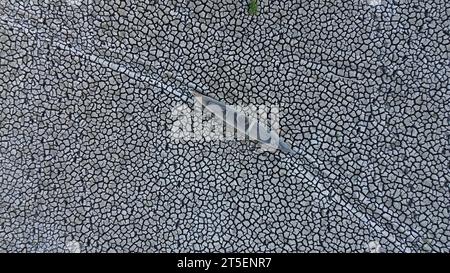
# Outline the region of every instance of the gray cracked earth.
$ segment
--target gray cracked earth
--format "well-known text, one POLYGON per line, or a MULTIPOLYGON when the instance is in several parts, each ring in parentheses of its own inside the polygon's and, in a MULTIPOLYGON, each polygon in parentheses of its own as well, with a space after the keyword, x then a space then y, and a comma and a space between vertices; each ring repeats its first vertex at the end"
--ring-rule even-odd
POLYGON ((250 15, 245 0, 199 1, 121 1, 73 0, 22 1, 0 0, 0 251, 7 252, 232 252, 355 252, 376 251, 399 252, 450 252, 449 119, 449 97, 450 1, 383 0, 331 1, 259 1, 257 15, 250 15), (282 110, 280 134, 290 145, 302 151, 297 158, 280 152, 260 152, 258 143, 250 141, 172 140, 169 133, 174 120, 171 111, 185 99, 188 82, 202 85, 205 94, 228 104, 254 104, 277 105, 282 110), (169 74, 183 79, 176 82, 169 74))

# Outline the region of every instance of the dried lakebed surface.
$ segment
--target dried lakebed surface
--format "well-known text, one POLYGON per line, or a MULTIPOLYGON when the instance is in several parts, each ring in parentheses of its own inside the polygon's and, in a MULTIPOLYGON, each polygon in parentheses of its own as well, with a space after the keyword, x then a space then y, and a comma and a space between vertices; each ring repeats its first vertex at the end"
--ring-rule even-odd
POLYGON ((14 1, 0 0, 0 251, 58 251, 75 252, 112 251, 172 252, 191 251, 286 252, 331 251, 448 252, 450 248, 449 139, 449 2, 376 0, 340 1, 258 1, 258 7, 249 11, 248 1, 14 1), (171 138, 170 129, 174 121, 173 108, 190 101, 189 88, 201 85, 204 94, 230 105, 266 105, 280 107, 281 137, 299 152, 299 156, 292 156, 279 151, 261 151, 258 142, 195 139, 182 141, 171 138))

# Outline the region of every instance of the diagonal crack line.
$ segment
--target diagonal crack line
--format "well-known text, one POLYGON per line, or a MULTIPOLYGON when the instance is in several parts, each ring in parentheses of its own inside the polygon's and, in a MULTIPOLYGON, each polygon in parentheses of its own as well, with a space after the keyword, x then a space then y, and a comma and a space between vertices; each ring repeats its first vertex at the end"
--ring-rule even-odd
MULTIPOLYGON (((312 187, 318 189, 320 194, 326 197, 330 197, 332 201, 340 205, 344 210, 360 219, 362 222, 367 223, 377 231, 380 232, 384 232, 391 236, 391 232, 383 226, 371 219, 367 212, 360 211, 352 204, 347 200, 335 192, 326 188, 317 175, 313 174, 313 172, 304 167, 306 164, 301 165, 289 159, 286 161, 284 161, 292 166, 292 171, 293 169, 296 174, 300 174, 304 175, 307 184, 312 187), (336 197, 339 196, 339 198, 336 197)), ((393 236, 395 245, 401 250, 412 252, 412 250, 401 242, 397 236, 393 236)))
MULTIPOLYGON (((319 179, 327 179, 321 172, 317 170, 317 162, 313 161, 312 157, 308 155, 305 155, 299 158, 303 164, 301 167, 298 163, 291 161, 295 158, 289 158, 286 162, 289 164, 294 165, 292 169, 294 170, 303 169, 303 174, 307 177, 307 181, 312 186, 318 189, 323 194, 326 196, 330 195, 332 200, 348 210, 347 211, 353 214, 361 220, 368 223, 379 232, 386 232, 393 240, 401 249, 405 249, 407 252, 412 250, 408 247, 399 243, 399 237, 407 237, 402 241, 411 243, 412 245, 419 240, 420 240, 421 236, 419 232, 406 226, 401 223, 383 218, 391 223, 391 227, 387 226, 379 221, 372 220, 373 216, 369 215, 367 211, 362 211, 352 204, 350 200, 332 189, 327 189, 319 179), (403 236, 392 236, 393 234, 397 235, 401 234, 403 236), (314 167, 310 167, 311 164, 314 167)), ((379 210, 383 212, 389 211, 387 208, 374 205, 378 211, 379 210)), ((367 201, 359 199, 355 201, 367 206, 367 201)))

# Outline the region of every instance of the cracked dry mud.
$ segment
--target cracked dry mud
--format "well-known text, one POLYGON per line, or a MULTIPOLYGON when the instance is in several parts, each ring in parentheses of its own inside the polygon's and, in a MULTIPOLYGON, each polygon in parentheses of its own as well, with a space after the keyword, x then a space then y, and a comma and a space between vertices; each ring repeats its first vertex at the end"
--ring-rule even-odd
POLYGON ((450 248, 449 195, 449 37, 450 1, 404 1, 384 0, 330 1, 260 1, 257 14, 249 15, 247 0, 204 1, 119 1, 75 0, 22 1, 0 0, 0 251, 37 252, 129 252, 213 252, 363 252, 372 250, 394 252, 448 252, 450 248), (202 86, 205 94, 228 104, 277 105, 281 110, 281 136, 293 147, 304 152, 297 157, 279 152, 259 152, 257 143, 250 141, 174 141, 169 134, 173 121, 172 109, 187 100, 188 83, 202 86))

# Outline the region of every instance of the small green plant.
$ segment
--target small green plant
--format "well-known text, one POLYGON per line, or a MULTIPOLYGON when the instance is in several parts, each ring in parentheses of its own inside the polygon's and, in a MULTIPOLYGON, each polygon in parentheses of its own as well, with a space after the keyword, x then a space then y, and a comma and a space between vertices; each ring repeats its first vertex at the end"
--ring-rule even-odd
POLYGON ((257 15, 258 11, 258 1, 256 0, 250 0, 249 4, 248 5, 248 13, 251 15, 257 15))

